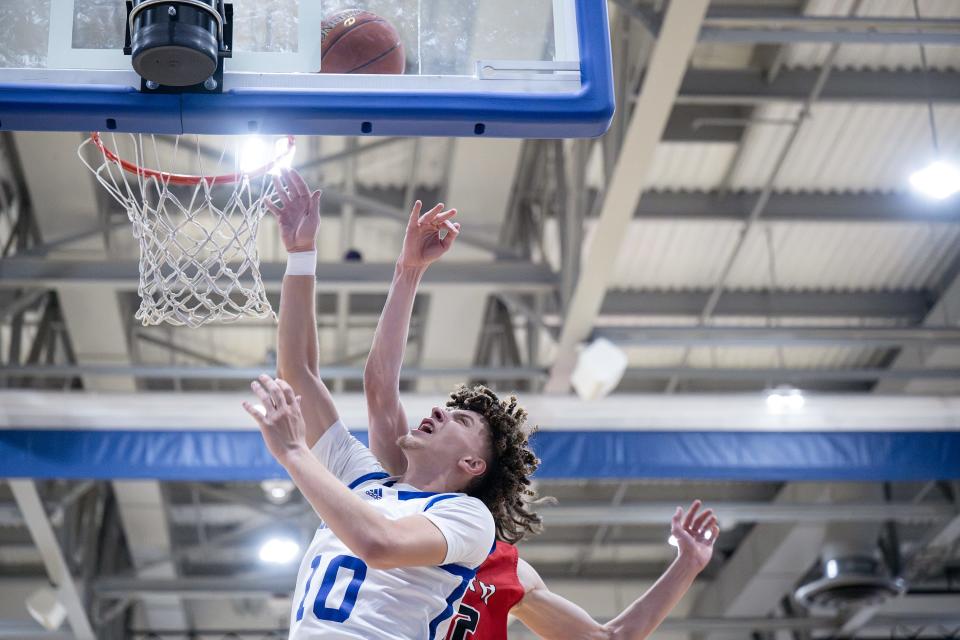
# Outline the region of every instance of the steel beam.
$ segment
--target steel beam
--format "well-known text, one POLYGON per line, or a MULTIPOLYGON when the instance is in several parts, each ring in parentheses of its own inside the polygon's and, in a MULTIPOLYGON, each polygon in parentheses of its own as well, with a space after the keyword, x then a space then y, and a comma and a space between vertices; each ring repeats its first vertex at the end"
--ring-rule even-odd
POLYGON ((798 18, 778 25, 749 27, 736 25, 731 21, 728 26, 705 26, 700 35, 700 42, 759 44, 782 44, 805 43, 897 45, 915 44, 956 46, 960 41, 960 20, 941 20, 936 31, 919 29, 915 27, 904 28, 901 20, 892 24, 884 23, 882 19, 835 18, 831 19, 798 18), (883 28, 872 26, 881 23, 883 28))
MULTIPOLYGON (((139 267, 135 261, 48 260, 37 258, 12 258, 0 261, 0 287, 54 287, 65 284, 111 286, 117 289, 137 290, 139 267)), ((500 291, 542 291, 555 289, 558 283, 557 277, 548 266, 522 261, 498 261, 494 262, 450 262, 441 269, 427 271, 423 281, 423 289, 427 291, 438 286, 455 285, 459 288, 470 287, 494 288, 500 291)), ((354 290, 386 291, 389 287, 395 267, 393 263, 344 263, 320 263, 317 270, 318 290, 327 291, 346 289, 354 290)), ((285 267, 284 263, 261 263, 261 274, 268 290, 279 291, 285 267)))
MULTIPOLYGON (((739 637, 749 637, 751 631, 760 634, 772 634, 779 631, 799 634, 837 630, 839 623, 836 619, 828 617, 788 617, 741 616, 737 617, 715 617, 667 618, 658 627, 658 631, 669 633, 693 633, 713 631, 739 632, 739 637)), ((235 638, 239 640, 260 640, 264 638, 285 637, 289 630, 281 627, 265 627, 242 631, 226 628, 203 627, 195 630, 176 629, 172 628, 154 631, 133 629, 129 631, 132 638, 174 640, 198 638, 235 638)), ((903 634, 905 629, 922 627, 943 626, 960 624, 960 615, 942 614, 922 614, 918 615, 897 615, 878 617, 874 626, 886 633, 903 634)), ((510 629, 510 637, 519 640, 540 637, 520 625, 512 625, 510 629)), ((30 638, 41 637, 59 640, 63 635, 47 636, 26 636, 30 638)))
MULTIPOLYGON (((119 365, 25 365, 21 366, 0 366, 0 375, 26 375, 38 377, 90 376, 94 377, 113 376, 128 376, 138 378, 216 379, 223 380, 252 380, 266 371, 266 367, 201 367, 189 366, 119 365)), ((448 377, 460 379, 480 379, 492 381, 511 381, 523 378, 540 378, 546 375, 546 369, 527 367, 504 368, 500 367, 436 367, 432 368, 407 368, 400 372, 401 379, 443 378, 448 377)), ((363 380, 363 367, 321 367, 320 373, 325 380, 339 378, 353 380, 363 380)))
POLYGON ((750 108, 738 105, 675 105, 672 111, 662 138, 663 142, 696 142, 739 143, 742 139, 750 112, 750 108))
MULTIPOLYGON (((625 371, 625 380, 655 380, 677 378, 688 380, 807 382, 835 382, 909 380, 960 380, 960 368, 897 369, 867 368, 814 369, 780 368, 706 368, 684 367, 631 367, 625 371)), ((28 376, 38 378, 59 378, 81 376, 94 378, 120 376, 157 379, 251 380, 265 372, 264 368, 127 365, 14 365, 0 367, 0 376, 28 376)), ((406 380, 443 378, 476 379, 491 381, 513 381, 526 378, 541 379, 547 375, 547 370, 539 367, 438 367, 434 368, 408 368, 401 372, 401 378, 406 380)), ((363 371, 362 367, 325 367, 320 369, 323 377, 329 379, 362 380, 363 371)))
MULTIPOLYGON (((743 523, 778 523, 874 522, 947 523, 956 516, 956 509, 949 504, 876 503, 750 502, 711 502, 711 507, 720 516, 722 527, 727 528, 743 523)), ((587 503, 569 503, 541 508, 540 512, 548 526, 631 525, 645 525, 660 526, 670 521, 676 506, 673 502, 623 502, 618 505, 587 503)), ((170 505, 169 512, 171 523, 178 526, 194 526, 200 517, 206 523, 218 527, 241 524, 258 512, 252 505, 219 503, 199 505, 185 504, 170 505)))
POLYGON ((895 328, 782 326, 776 327, 724 327, 720 326, 690 327, 665 326, 659 327, 612 327, 595 329, 593 338, 603 337, 621 346, 657 348, 675 346, 715 347, 743 346, 747 347, 792 346, 819 346, 872 348, 891 347, 906 345, 921 347, 946 346, 960 346, 960 328, 951 326, 937 327, 899 327, 895 328))
MULTIPOLYGON (((717 513, 723 529, 742 523, 774 523, 779 524, 804 523, 851 522, 857 523, 894 521, 905 522, 946 522, 956 515, 956 509, 950 504, 926 505, 906 503, 790 503, 711 502, 710 506, 717 513)), ((617 506, 582 504, 568 504, 542 508, 541 513, 547 526, 632 525, 663 525, 668 522, 677 506, 673 503, 626 503, 617 506)))
POLYGON ((837 382, 926 379, 931 380, 960 380, 960 369, 956 368, 897 370, 878 368, 846 369, 802 369, 780 368, 707 368, 681 367, 649 367, 647 368, 627 368, 624 379, 665 379, 676 378, 686 380, 706 380, 776 382, 806 382, 810 381, 837 382))
POLYGON ((67 618, 76 640, 95 640, 94 631, 86 612, 78 586, 74 581, 62 549, 60 547, 56 534, 42 504, 35 482, 31 480, 9 480, 12 492, 33 540, 42 555, 49 580, 58 588, 59 599, 67 611, 67 618))
MULTIPOLYGON (((837 630, 840 623, 834 618, 818 616, 790 618, 761 616, 711 617, 696 616, 688 618, 668 618, 658 627, 658 631, 667 632, 707 633, 712 631, 717 632, 739 632, 738 637, 750 637, 749 631, 760 633, 772 633, 779 631, 807 632, 837 630)), ((960 614, 923 614, 919 615, 895 615, 879 617, 874 621, 876 627, 891 631, 902 625, 919 625, 956 624, 960 623, 960 614)))
POLYGON ((112 577, 99 579, 93 583, 94 593, 103 598, 146 598, 175 595, 187 599, 205 599, 267 598, 289 596, 296 585, 296 575, 291 573, 241 577, 231 575, 227 580, 223 577, 196 577, 172 579, 152 579, 112 577))
MULTIPOLYGON (((773 102, 804 102, 809 95, 819 74, 817 70, 790 69, 782 71, 770 82, 762 70, 717 70, 689 69, 680 88, 677 104, 759 104, 773 102)), ((922 74, 908 71, 862 71, 837 69, 833 71, 819 98, 819 102, 877 102, 926 104, 928 100, 953 103, 960 102, 960 73, 953 71, 928 71, 929 83, 925 82, 922 74)))
MULTIPOLYGON (((960 380, 960 369, 951 368, 901 369, 864 368, 818 369, 774 368, 705 368, 683 367, 631 367, 626 370, 625 379, 661 380, 675 377, 687 380, 762 381, 798 382, 815 381, 838 382, 892 380, 960 380)), ((251 380, 265 372, 264 368, 132 365, 15 365, 0 367, 0 376, 26 376, 42 378, 131 376, 136 378, 180 379, 251 380)), ((546 369, 535 367, 438 367, 434 368, 407 368, 400 373, 402 379, 429 379, 442 378, 477 379, 491 381, 513 381, 526 378, 541 379, 547 375, 546 369)), ((327 379, 362 380, 363 371, 362 367, 321 367, 321 375, 327 379)))
MULTIPOLYGON (((930 44, 950 45, 960 42, 960 21, 948 18, 934 18, 916 19, 893 17, 849 16, 825 16, 805 15, 793 8, 763 7, 716 6, 708 12, 699 36, 701 42, 776 44, 804 42, 820 43, 877 44, 930 44)), ((663 22, 661 14, 651 7, 637 7, 626 0, 614 0, 627 13, 642 23, 652 33, 658 36, 663 22)))
MULTIPOLYGON (((935 297, 931 292, 919 291, 889 292, 834 292, 776 291, 763 290, 759 291, 727 291, 719 302, 713 316, 787 317, 804 318, 888 318, 917 323, 925 317, 935 297)), ((697 316, 710 295, 708 289, 681 291, 609 291, 604 299, 600 314, 607 316, 697 316)))
MULTIPOLYGON (((955 325, 960 315, 960 256, 955 256, 952 263, 947 267, 943 276, 939 297, 923 320, 923 326, 955 325)), ((922 349, 910 347, 903 349, 895 356, 890 364, 890 369, 913 369, 931 367, 960 366, 960 352, 956 349, 922 349)), ((959 379, 931 387, 924 383, 912 383, 905 379, 898 383, 885 382, 878 384, 874 390, 878 393, 900 393, 904 392, 949 393, 960 388, 959 379)))
POLYGON ((567 308, 554 362, 545 390, 552 393, 565 393, 569 391, 571 374, 576 363, 576 349, 589 334, 598 315, 633 213, 642 194, 646 174, 665 129, 685 71, 696 43, 697 35, 709 4, 709 0, 684 0, 684 2, 671 2, 668 6, 662 28, 650 57, 642 87, 624 136, 622 147, 609 181, 589 245, 583 252, 591 257, 583 266, 567 308))
MULTIPOLYGON (((355 206, 366 212, 396 221, 398 224, 405 225, 409 219, 410 212, 403 208, 391 205, 379 200, 359 194, 346 192, 340 192, 325 186, 324 195, 325 200, 337 203, 344 207, 349 206, 355 206)), ((495 239, 485 238, 481 235, 475 235, 470 238, 466 234, 460 242, 488 252, 494 256, 504 258, 516 258, 518 254, 510 249, 498 243, 495 239)))
MULTIPOLYGON (((773 193, 764 212, 764 220, 771 222, 896 222, 925 224, 960 223, 960 197, 938 201, 919 198, 907 193, 890 194, 872 193, 840 194, 815 194, 773 193)), ((635 212, 635 218, 647 220, 695 221, 712 220, 743 222, 759 195, 758 191, 731 193, 647 192, 641 200, 635 212)))
POLYGON ((46 631, 34 623, 4 622, 0 624, 0 638, 15 640, 76 640, 75 635, 67 631, 60 631, 50 632, 46 631))

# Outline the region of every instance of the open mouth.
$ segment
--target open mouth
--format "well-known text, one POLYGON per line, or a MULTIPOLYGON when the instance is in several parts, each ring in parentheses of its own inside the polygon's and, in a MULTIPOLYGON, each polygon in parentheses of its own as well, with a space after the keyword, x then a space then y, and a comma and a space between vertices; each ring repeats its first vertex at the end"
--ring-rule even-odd
POLYGON ((420 424, 417 430, 432 435, 434 432, 434 426, 433 422, 429 419, 425 418, 420 424))

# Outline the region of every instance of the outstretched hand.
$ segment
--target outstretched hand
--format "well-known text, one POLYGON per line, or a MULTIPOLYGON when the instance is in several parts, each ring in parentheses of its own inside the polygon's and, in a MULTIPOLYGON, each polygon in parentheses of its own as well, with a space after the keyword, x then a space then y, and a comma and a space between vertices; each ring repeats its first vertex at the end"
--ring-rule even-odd
POLYGON ((707 509, 698 515, 698 511, 702 505, 701 500, 695 500, 685 515, 682 509, 678 506, 671 522, 671 533, 676 540, 680 557, 692 562, 698 571, 704 570, 712 556, 714 545, 719 535, 719 528, 717 520, 712 509, 707 509))
POLYGON ((282 170, 281 176, 273 176, 273 182, 279 206, 268 199, 264 201, 266 207, 273 213, 279 224, 282 242, 289 253, 312 251, 316 249, 316 237, 320 222, 319 207, 321 191, 311 192, 308 186, 299 173, 291 169, 282 170))
POLYGON ((305 421, 300 406, 300 399, 289 384, 280 378, 274 379, 266 375, 262 375, 251 383, 251 388, 260 400, 265 410, 262 412, 245 400, 242 404, 243 408, 252 416, 259 426, 268 450, 282 465, 289 455, 300 453, 307 450, 305 421))
POLYGON ((408 224, 400 257, 399 264, 404 267, 425 268, 445 254, 453 245, 460 232, 460 224, 452 221, 457 213, 456 209, 444 211, 442 202, 421 216, 422 203, 418 200, 413 206, 408 224), (445 235, 441 238, 441 230, 446 231, 445 235))

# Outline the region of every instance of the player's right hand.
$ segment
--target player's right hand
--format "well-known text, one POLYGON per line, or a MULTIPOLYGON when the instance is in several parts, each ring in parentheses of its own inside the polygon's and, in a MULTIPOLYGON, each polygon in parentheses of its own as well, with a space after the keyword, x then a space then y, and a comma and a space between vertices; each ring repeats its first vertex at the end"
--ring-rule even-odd
POLYGON ((419 200, 413 206, 405 235, 402 251, 398 262, 402 267, 415 268, 425 268, 445 254, 453 245, 461 230, 460 224, 452 221, 457 213, 456 209, 444 210, 444 204, 438 204, 426 213, 420 215, 422 204, 419 200), (441 230, 444 234, 441 238, 441 230))
POLYGON ((273 213, 279 224, 282 240, 288 253, 314 251, 316 247, 316 237, 320 222, 319 207, 321 191, 312 192, 296 170, 288 169, 282 171, 281 176, 273 176, 276 204, 269 199, 264 200, 265 206, 273 213))
POLYGON ((278 462, 284 465, 289 457, 309 450, 306 440, 306 427, 300 404, 300 400, 288 383, 279 378, 274 379, 264 374, 251 383, 251 388, 262 403, 262 409, 244 401, 242 405, 258 424, 268 449, 278 462))
POLYGON ((720 532, 717 518, 712 509, 707 509, 697 514, 703 503, 699 500, 695 500, 686 513, 678 506, 671 522, 671 532, 677 543, 679 558, 692 563, 697 572, 704 570, 712 557, 714 545, 720 532))

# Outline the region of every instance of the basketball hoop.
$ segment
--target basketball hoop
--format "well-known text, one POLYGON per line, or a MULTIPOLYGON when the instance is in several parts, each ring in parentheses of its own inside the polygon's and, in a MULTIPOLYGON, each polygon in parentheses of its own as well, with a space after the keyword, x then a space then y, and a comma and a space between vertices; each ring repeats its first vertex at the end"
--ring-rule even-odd
POLYGON ((294 137, 279 138, 273 149, 265 152, 260 148, 256 162, 243 150, 244 138, 229 137, 218 154, 210 152, 196 136, 186 153, 180 136, 168 137, 144 134, 110 134, 109 147, 100 133, 92 133, 77 149, 81 159, 108 193, 125 208, 140 246, 140 277, 138 291, 142 302, 135 316, 145 325, 169 324, 197 327, 214 322, 232 322, 247 317, 276 317, 267 298, 260 273, 257 234, 265 209, 262 202, 273 195, 272 173, 290 164, 294 150, 294 137), (89 146, 97 150, 95 154, 83 150, 89 146))

